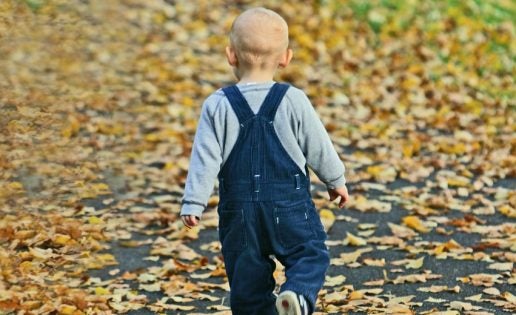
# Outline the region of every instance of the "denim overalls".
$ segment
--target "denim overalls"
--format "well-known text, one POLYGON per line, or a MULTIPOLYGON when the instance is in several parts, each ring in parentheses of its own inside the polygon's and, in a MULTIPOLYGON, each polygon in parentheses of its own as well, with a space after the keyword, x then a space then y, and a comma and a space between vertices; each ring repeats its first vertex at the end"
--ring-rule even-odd
POLYGON ((244 97, 236 86, 230 86, 223 89, 239 121, 241 128, 235 145, 219 174, 220 203, 218 208, 219 218, 219 233, 226 270, 231 290, 230 301, 233 314, 249 315, 253 314, 260 315, 276 314, 274 289, 276 284, 273 275, 275 264, 271 258, 272 254, 284 265, 287 279, 280 291, 290 290, 304 295, 313 310, 318 293, 322 286, 329 263, 328 250, 324 243, 326 235, 310 195, 309 179, 292 159, 281 144, 273 125, 274 116, 289 85, 276 83, 271 88, 258 113, 254 114, 244 97))

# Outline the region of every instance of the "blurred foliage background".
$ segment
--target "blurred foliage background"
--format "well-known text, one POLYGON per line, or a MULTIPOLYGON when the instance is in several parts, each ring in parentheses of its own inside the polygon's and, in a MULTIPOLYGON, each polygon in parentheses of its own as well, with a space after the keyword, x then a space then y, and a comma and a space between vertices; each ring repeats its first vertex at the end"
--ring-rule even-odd
MULTIPOLYGON (((485 157, 494 150, 510 148, 509 155, 514 154, 514 27, 515 5, 511 0, 425 1, 408 0, 342 1, 281 2, 277 1, 124 1, 5 0, 0 3, 0 94, 1 118, 0 194, 5 198, 30 195, 40 197, 61 195, 66 199, 110 191, 103 183, 110 174, 119 174, 130 165, 137 165, 127 176, 138 176, 137 187, 147 184, 140 176, 148 164, 157 161, 171 167, 179 160, 184 169, 202 100, 215 89, 234 81, 223 55, 228 30, 234 17, 247 7, 261 5, 277 10, 290 24, 291 45, 295 54, 293 65, 278 74, 278 80, 285 80, 306 90, 338 144, 364 148, 386 147, 411 157, 419 156, 419 142, 429 136, 462 131, 456 136, 480 142, 467 148, 463 143, 441 143, 423 150, 485 157), (28 173, 30 180, 18 185, 28 173)), ((177 176, 166 177, 165 183, 181 183, 184 172, 174 171, 177 176)))

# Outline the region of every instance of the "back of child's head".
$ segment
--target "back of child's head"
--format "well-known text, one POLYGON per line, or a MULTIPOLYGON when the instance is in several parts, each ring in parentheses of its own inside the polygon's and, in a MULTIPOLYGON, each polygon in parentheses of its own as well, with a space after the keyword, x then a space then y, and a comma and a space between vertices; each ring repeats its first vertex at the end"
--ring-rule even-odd
POLYGON ((285 20, 278 14, 271 10, 259 7, 247 10, 238 16, 233 23, 230 34, 230 45, 235 51, 239 60, 244 66, 263 67, 276 62, 276 57, 288 49, 289 40, 288 39, 288 26, 285 20))

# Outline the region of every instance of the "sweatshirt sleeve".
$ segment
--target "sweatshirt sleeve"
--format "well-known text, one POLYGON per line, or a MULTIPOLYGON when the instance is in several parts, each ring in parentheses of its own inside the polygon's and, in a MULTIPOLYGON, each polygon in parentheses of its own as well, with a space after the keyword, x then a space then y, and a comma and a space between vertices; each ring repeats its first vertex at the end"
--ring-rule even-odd
POLYGON ((184 194, 182 200, 181 215, 194 215, 200 218, 207 205, 208 200, 213 191, 216 179, 222 163, 222 151, 216 136, 213 121, 209 113, 209 105, 210 98, 208 98, 203 105, 193 144, 184 194))
POLYGON ((337 153, 329 136, 324 126, 319 117, 305 93, 300 90, 295 96, 297 100, 294 105, 300 110, 296 111, 298 115, 298 142, 306 158, 308 166, 313 170, 320 180, 326 184, 327 188, 333 189, 344 186, 346 182, 344 174, 345 168, 337 153))

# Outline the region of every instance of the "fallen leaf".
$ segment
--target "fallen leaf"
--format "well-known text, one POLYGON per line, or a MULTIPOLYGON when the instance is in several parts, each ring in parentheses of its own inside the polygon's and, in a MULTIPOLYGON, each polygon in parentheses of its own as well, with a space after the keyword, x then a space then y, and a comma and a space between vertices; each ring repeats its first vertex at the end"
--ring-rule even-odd
POLYGON ((330 287, 342 285, 346 280, 346 277, 342 275, 332 277, 328 276, 327 275, 325 281, 324 286, 330 287))
POLYGON ((469 311, 482 309, 480 307, 472 305, 471 303, 462 302, 458 301, 452 301, 451 303, 450 301, 450 306, 453 310, 454 309, 461 311, 469 311))
POLYGON ((389 222, 387 223, 393 234, 394 235, 400 238, 406 238, 410 239, 416 236, 418 234, 413 231, 413 230, 406 227, 389 222))
POLYGON ((500 296, 501 293, 500 292, 497 288, 491 287, 489 288, 487 288, 482 291, 485 293, 491 295, 500 296))
POLYGON ((335 222, 336 219, 335 216, 332 211, 327 209, 324 209, 319 212, 319 213, 321 220, 322 223, 325 231, 328 232, 331 228, 335 222))
POLYGON ((348 232, 347 233, 347 237, 344 239, 343 244, 343 245, 356 246, 363 246, 367 245, 367 241, 365 239, 355 236, 352 234, 348 232))
POLYGON ((413 260, 409 260, 409 261, 405 266, 406 269, 418 269, 422 267, 424 262, 424 256, 423 256, 418 259, 413 260))
POLYGON ((510 271, 512 270, 514 265, 513 262, 508 262, 506 263, 494 263, 489 265, 488 268, 489 269, 497 270, 502 271, 510 271))
POLYGON ((141 290, 144 290, 148 292, 157 292, 161 291, 161 283, 159 282, 154 282, 156 283, 144 284, 140 283, 138 288, 141 290))
POLYGON ((507 299, 506 300, 514 305, 516 305, 516 296, 511 293, 507 291, 503 293, 502 294, 503 298, 507 299))
POLYGON ((414 216, 407 216, 402 219, 403 223, 409 227, 419 232, 426 233, 430 232, 431 229, 430 229, 423 224, 423 223, 418 217, 414 216))

